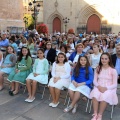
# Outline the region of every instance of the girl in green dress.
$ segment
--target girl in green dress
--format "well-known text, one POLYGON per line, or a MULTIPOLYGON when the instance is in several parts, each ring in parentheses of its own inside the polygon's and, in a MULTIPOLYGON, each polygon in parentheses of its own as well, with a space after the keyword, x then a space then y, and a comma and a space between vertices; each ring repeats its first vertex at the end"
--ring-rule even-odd
POLYGON ((15 70, 12 70, 14 71, 9 74, 11 75, 9 75, 7 80, 11 82, 11 90, 9 92, 10 95, 14 95, 18 93, 19 89, 19 83, 24 84, 26 84, 26 79, 28 75, 29 75, 32 70, 32 60, 29 49, 26 47, 22 47, 20 55, 18 59, 18 61, 16 65, 15 70))

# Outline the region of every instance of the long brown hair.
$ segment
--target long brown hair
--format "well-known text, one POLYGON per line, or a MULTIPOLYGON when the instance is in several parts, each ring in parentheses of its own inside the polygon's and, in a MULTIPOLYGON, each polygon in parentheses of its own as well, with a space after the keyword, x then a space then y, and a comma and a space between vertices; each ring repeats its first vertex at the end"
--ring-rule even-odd
POLYGON ((33 39, 34 38, 30 37, 28 39, 28 44, 31 45, 29 44, 34 43, 33 39))
POLYGON ((76 65, 75 70, 74 68, 74 73, 75 77, 78 77, 80 73, 80 71, 79 73, 80 69, 82 66, 80 62, 80 59, 83 57, 85 58, 87 62, 86 63, 85 67, 86 73, 86 77, 88 80, 89 68, 90 64, 88 59, 87 56, 81 56, 80 56, 76 65))
POLYGON ((101 59, 103 55, 107 55, 109 59, 109 63, 108 63, 110 67, 114 68, 112 61, 111 56, 110 54, 106 52, 107 53, 102 53, 101 57, 100 58, 99 66, 97 68, 97 72, 99 75, 102 69, 102 65, 103 67, 101 60, 101 59))
POLYGON ((22 47, 20 53, 19 58, 18 56, 18 61, 21 61, 23 56, 22 50, 25 49, 29 50, 28 51, 28 52, 25 59, 26 60, 29 58, 27 57, 31 57, 30 51, 29 48, 25 47, 22 47))
POLYGON ((108 45, 108 49, 110 49, 110 45, 112 41, 113 42, 113 46, 112 47, 114 50, 115 46, 115 42, 112 40, 111 40, 108 45))

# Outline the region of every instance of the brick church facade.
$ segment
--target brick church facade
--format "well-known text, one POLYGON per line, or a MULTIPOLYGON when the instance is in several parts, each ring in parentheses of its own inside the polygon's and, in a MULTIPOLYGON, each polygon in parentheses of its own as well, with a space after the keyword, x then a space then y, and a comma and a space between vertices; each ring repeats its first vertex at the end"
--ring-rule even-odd
POLYGON ((23 5, 22 0, 0 0, 0 31, 2 32, 8 30, 9 30, 13 33, 19 32, 17 33, 21 32, 24 27, 23 16, 23 5))

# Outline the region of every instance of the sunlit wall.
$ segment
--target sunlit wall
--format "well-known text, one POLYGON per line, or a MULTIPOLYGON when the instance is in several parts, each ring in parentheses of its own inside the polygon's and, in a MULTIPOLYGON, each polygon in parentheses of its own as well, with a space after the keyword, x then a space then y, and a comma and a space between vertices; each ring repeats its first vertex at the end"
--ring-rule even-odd
POLYGON ((120 0, 83 0, 90 5, 95 5, 95 8, 100 14, 104 16, 103 19, 107 20, 109 24, 120 25, 120 0))

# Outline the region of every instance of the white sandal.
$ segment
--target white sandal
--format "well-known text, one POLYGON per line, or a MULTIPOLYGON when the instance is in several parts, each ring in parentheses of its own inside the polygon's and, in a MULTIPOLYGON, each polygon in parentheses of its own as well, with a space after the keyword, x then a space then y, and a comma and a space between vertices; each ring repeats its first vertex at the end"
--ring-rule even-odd
POLYGON ((68 106, 68 107, 64 109, 64 112, 68 112, 74 108, 72 106, 68 106))
POLYGON ((73 107, 72 113, 75 114, 76 112, 77 106, 78 108, 78 104, 75 104, 74 109, 73 107))

